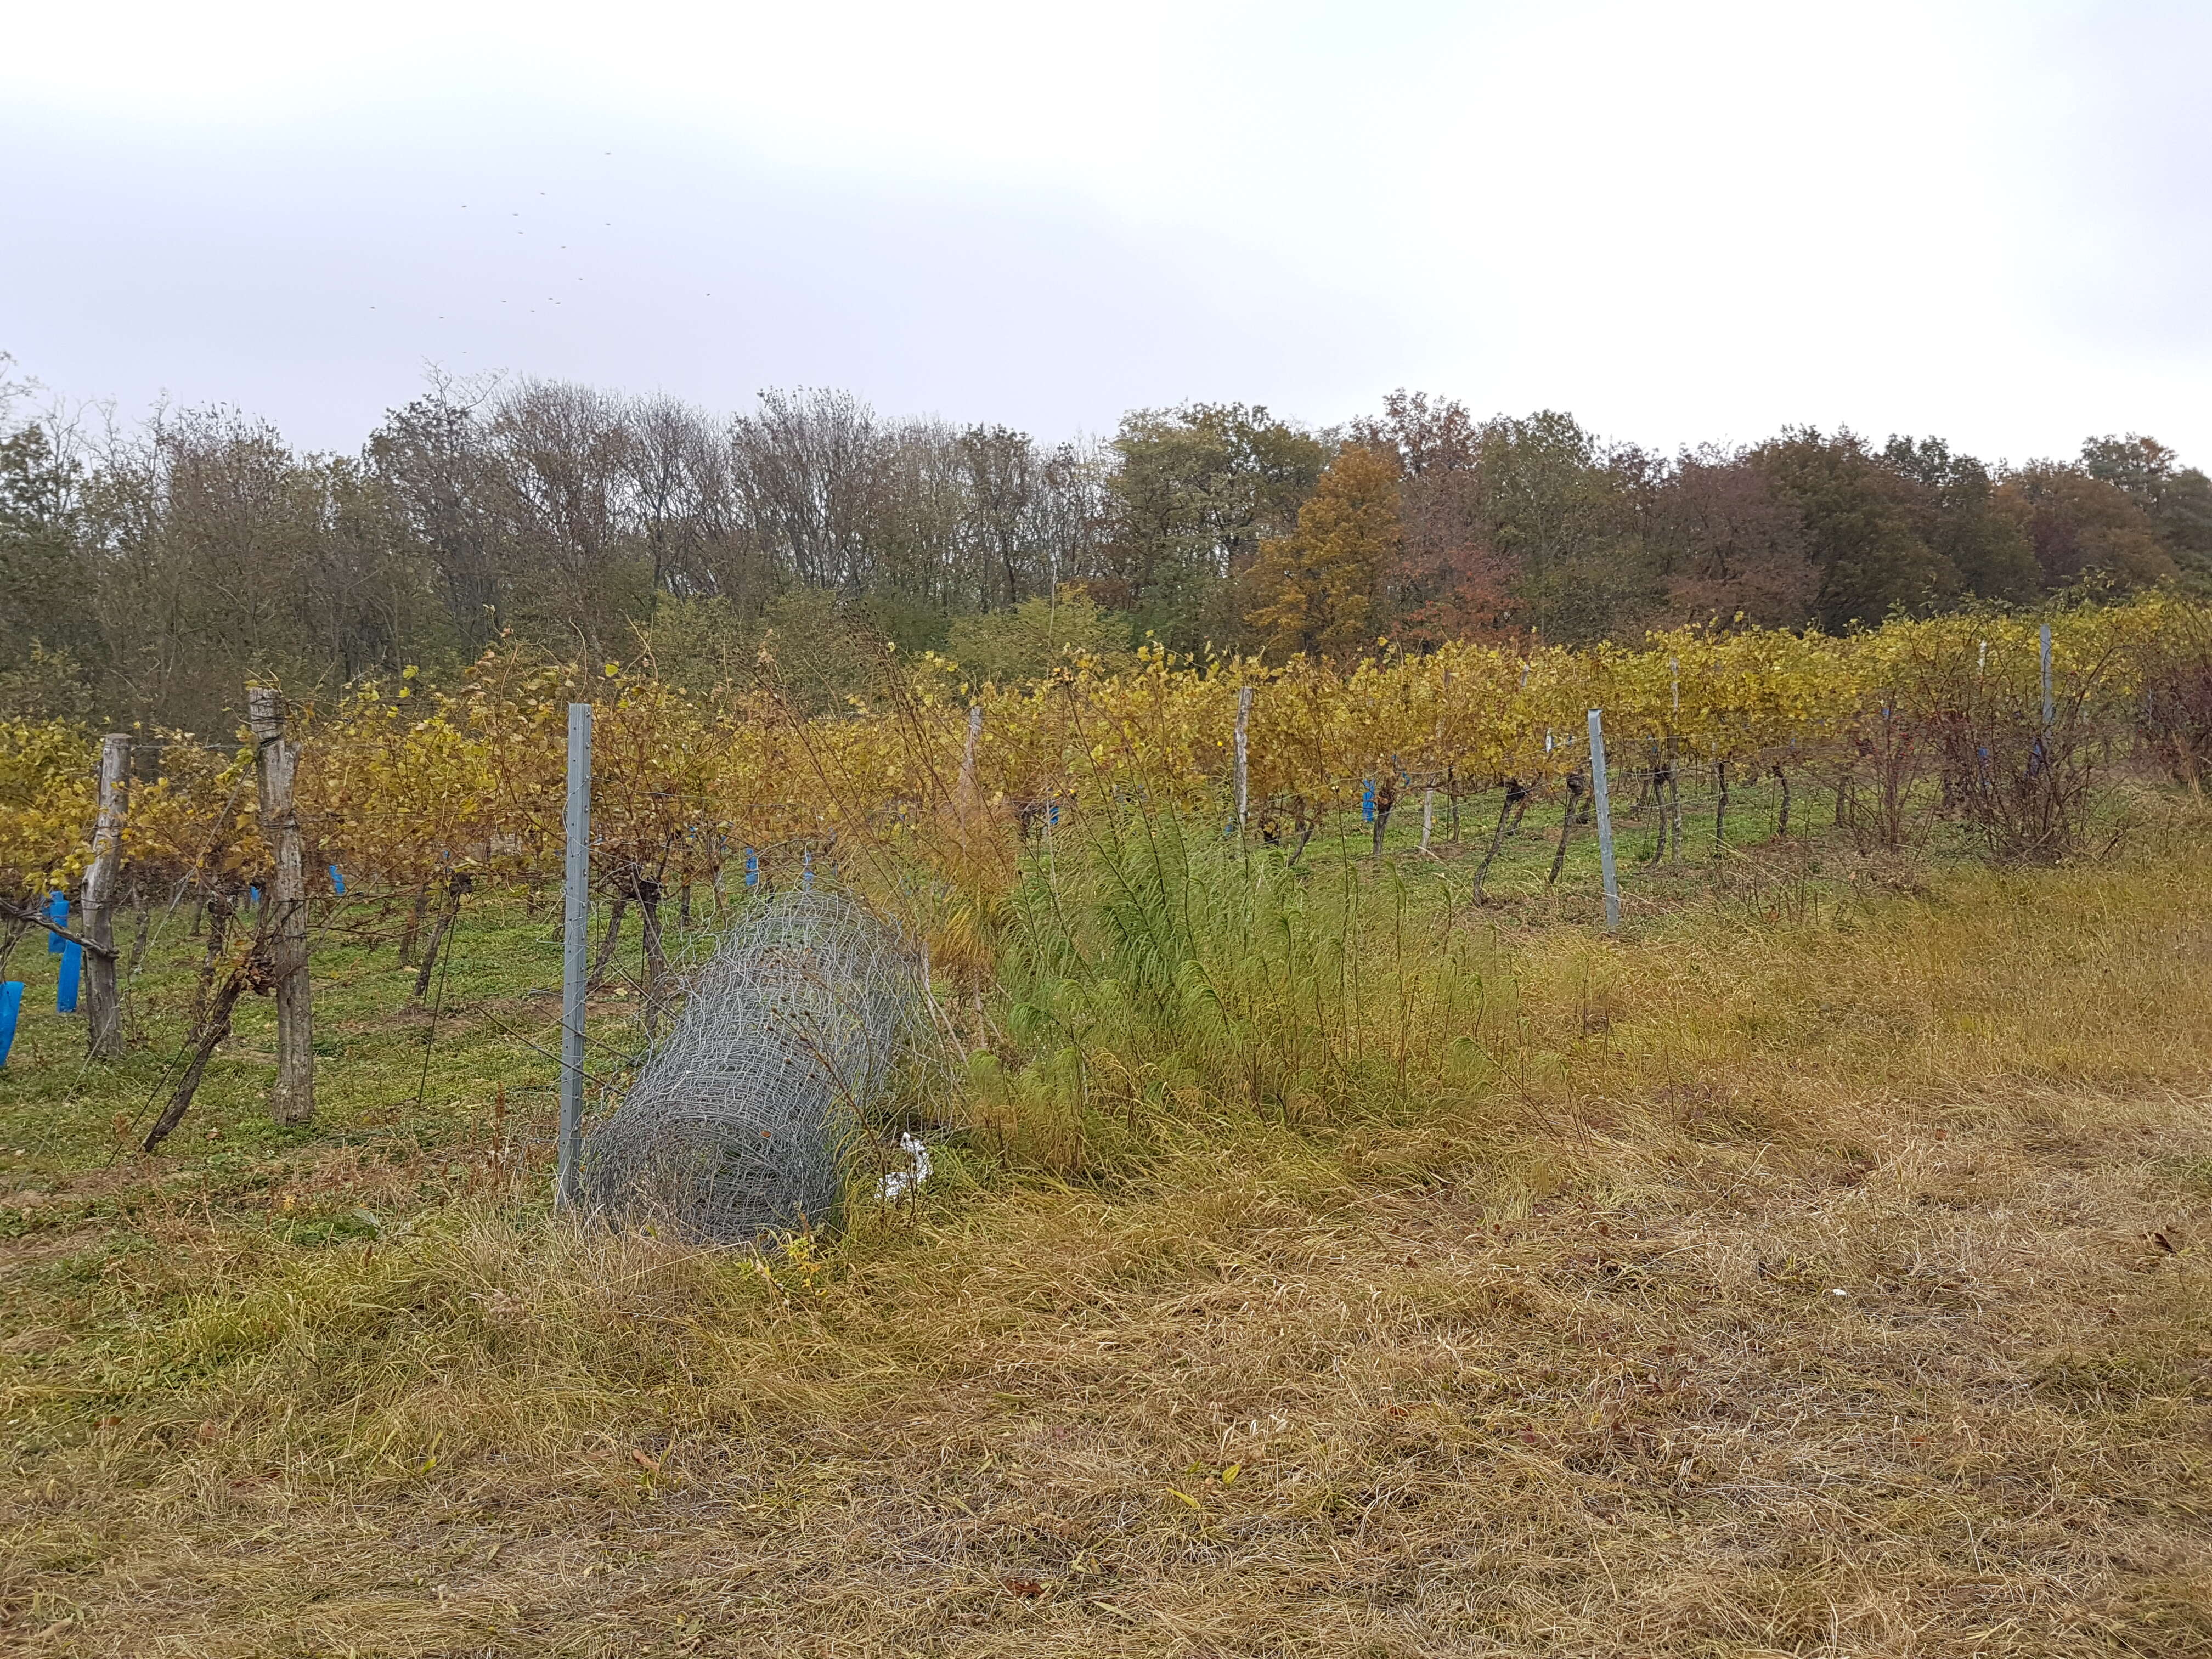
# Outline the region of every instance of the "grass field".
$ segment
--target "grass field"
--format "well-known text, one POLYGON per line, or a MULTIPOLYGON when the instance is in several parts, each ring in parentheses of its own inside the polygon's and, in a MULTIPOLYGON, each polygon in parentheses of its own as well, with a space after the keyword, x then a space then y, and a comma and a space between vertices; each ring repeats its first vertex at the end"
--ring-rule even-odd
MULTIPOLYGON (((368 905, 339 913, 316 948, 320 1118, 302 1133, 266 1124, 268 1007, 253 1003, 183 1128, 155 1158, 121 1150, 158 1086, 198 948, 173 921, 137 987, 142 1048, 118 1066, 87 1069, 34 942, 13 958, 35 1009, 0 1080, 0 1638, 25 1653, 117 1655, 2212 1655, 2212 823, 2149 796, 2115 851, 2072 866, 2023 872, 1759 837, 1767 807, 1749 799, 1730 854, 1638 877, 1626 936, 1600 935, 1583 836, 1555 893, 1536 814, 1474 908, 1462 874, 1488 824, 1436 864, 1410 855, 1419 802, 1401 809, 1382 866, 1317 844, 1303 878, 1195 858, 1177 925, 1223 1018, 1201 1031, 1193 1000, 1145 1002, 1079 918, 1059 960, 1011 924, 1004 985, 939 1100, 939 1172, 918 1202, 763 1255, 696 1250, 556 1222, 546 1202, 558 948, 553 918, 502 898, 477 907, 422 1005, 368 905), (1078 1030, 1079 1088, 1039 1030, 1078 1030)), ((631 996, 592 1008, 609 1072, 638 1042, 631 996)))

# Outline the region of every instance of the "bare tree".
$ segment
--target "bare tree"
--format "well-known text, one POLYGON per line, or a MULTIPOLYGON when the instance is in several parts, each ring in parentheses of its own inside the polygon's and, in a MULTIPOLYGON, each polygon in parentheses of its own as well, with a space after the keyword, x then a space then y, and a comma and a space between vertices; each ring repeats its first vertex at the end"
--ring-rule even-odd
POLYGON ((653 568, 637 526, 629 466, 634 443, 626 406, 612 395, 571 383, 530 380, 509 390, 495 405, 485 428, 498 465, 494 477, 504 531, 550 590, 533 599, 541 624, 552 623, 596 657, 618 635, 624 619, 641 614, 651 599, 653 568))
POLYGON ((962 432, 958 441, 960 465, 967 492, 970 535, 981 556, 977 598, 980 605, 1014 605, 1048 584, 1046 549, 1041 545, 1043 514, 1039 511, 1044 490, 1044 465, 1029 435, 1006 428, 975 426, 962 432))
POLYGON ((740 525, 731 453, 710 416, 691 405, 665 395, 635 399, 627 410, 628 434, 624 470, 632 507, 652 562, 651 586, 656 592, 712 593, 719 590, 720 573, 732 568, 726 556, 740 525))
POLYGON ((754 535, 775 568, 806 584, 822 588, 865 585, 868 571, 866 528, 870 516, 878 426, 872 410, 850 394, 830 390, 763 391, 757 414, 732 421, 730 436, 736 486, 754 535))
POLYGON ((493 382, 484 379, 462 380, 434 373, 430 392, 388 415, 366 445, 368 463, 398 502, 419 543, 435 565, 449 620, 465 648, 477 650, 496 636, 503 619, 504 587, 500 568, 499 528, 489 488, 493 464, 478 412, 493 391, 493 382))

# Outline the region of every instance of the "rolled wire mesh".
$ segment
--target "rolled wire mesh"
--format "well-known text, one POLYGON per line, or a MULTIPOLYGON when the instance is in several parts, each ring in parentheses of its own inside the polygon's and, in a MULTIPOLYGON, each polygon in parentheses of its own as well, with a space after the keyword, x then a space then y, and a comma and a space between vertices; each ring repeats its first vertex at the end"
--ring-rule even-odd
POLYGON ((617 1106, 586 1130, 580 1165, 586 1206, 619 1224, 652 1225, 696 1242, 736 1243, 838 1219, 847 1163, 888 1093, 916 1028, 921 997, 921 964, 894 929, 846 896, 826 889, 799 889, 745 902, 712 957, 686 976, 680 1012, 617 1106))

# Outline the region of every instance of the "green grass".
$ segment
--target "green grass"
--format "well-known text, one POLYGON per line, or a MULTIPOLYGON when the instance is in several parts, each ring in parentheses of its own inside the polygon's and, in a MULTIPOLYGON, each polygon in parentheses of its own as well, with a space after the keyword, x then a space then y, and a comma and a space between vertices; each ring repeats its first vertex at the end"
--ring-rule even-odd
MULTIPOLYGON (((550 1144, 558 1074, 560 948, 558 908, 544 906, 534 917, 520 896, 495 895, 470 902, 424 996, 413 994, 417 969, 397 960, 405 902, 360 896, 317 910, 311 945, 318 1119, 308 1130, 283 1130, 269 1122, 264 1103, 273 1068, 273 1005, 265 999, 245 998, 185 1121, 155 1161, 165 1171, 188 1171, 219 1183, 251 1174, 255 1165, 314 1146, 392 1147, 415 1156, 449 1145, 481 1146, 500 1130, 512 1145, 550 1144), (495 1102, 505 1091, 505 1124, 495 1125, 495 1102)), ((0 1077, 0 1142, 17 1182, 125 1167, 179 1069, 187 1007, 202 951, 188 907, 155 921, 150 946, 128 997, 132 1048, 121 1063, 95 1066, 85 1062, 83 1017, 54 1012, 58 962, 31 939, 17 949, 6 971, 27 985, 13 1056, 0 1077)), ((636 1015, 641 960, 633 914, 605 993, 592 999, 588 1071, 617 1079, 643 1042, 636 1015)), ((672 922, 667 948, 677 961, 703 945, 708 907, 702 905, 697 930, 680 936, 672 922)), ((594 949, 605 907, 593 907, 594 949)))

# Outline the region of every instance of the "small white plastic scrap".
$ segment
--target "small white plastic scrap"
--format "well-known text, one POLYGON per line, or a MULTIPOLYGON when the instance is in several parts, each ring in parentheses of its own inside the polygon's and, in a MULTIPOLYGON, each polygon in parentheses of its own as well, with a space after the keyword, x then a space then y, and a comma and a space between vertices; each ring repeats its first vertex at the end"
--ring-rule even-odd
POLYGON ((879 1198, 885 1202, 894 1202, 919 1188, 931 1174, 932 1164, 929 1152, 925 1143, 910 1132, 901 1133, 899 1149, 909 1158, 910 1170, 893 1171, 882 1176, 879 1184, 879 1198))

